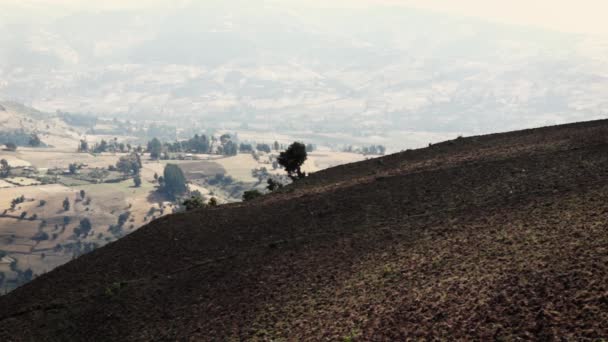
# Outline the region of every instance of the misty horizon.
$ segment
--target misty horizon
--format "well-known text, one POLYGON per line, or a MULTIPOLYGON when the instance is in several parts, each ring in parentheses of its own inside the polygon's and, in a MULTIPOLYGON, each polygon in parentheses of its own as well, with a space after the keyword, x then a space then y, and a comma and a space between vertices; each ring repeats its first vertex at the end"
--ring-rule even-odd
MULTIPOLYGON (((426 145, 428 133, 438 139, 603 118, 608 97, 608 38, 591 29, 581 33, 577 20, 561 25, 549 14, 546 21, 535 23, 517 15, 518 2, 502 18, 473 0, 458 7, 449 5, 439 8, 413 1, 386 1, 379 4, 363 1, 325 5, 320 2, 181 1, 173 4, 129 2, 86 5, 82 2, 66 0, 52 5, 44 1, 7 4, 14 14, 6 17, 0 37, 0 100, 19 102, 47 112, 60 111, 101 116, 174 121, 178 118, 197 121, 216 129, 236 130, 244 124, 261 130, 373 136, 394 150, 426 145), (406 143, 398 141, 400 135, 423 136, 406 143)), ((553 9, 559 14, 568 8, 556 4, 553 9)))

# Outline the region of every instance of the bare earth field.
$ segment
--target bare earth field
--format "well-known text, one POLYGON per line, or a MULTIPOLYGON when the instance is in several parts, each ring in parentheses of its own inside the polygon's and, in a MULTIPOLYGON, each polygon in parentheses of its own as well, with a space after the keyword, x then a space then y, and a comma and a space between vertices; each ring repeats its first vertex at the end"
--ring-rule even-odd
POLYGON ((16 341, 47 340, 148 340, 351 341, 462 340, 603 340, 608 334, 608 121, 591 122, 452 140, 425 148, 323 170, 277 192, 252 201, 209 208, 163 217, 111 244, 83 256, 0 298, 0 339, 16 341))

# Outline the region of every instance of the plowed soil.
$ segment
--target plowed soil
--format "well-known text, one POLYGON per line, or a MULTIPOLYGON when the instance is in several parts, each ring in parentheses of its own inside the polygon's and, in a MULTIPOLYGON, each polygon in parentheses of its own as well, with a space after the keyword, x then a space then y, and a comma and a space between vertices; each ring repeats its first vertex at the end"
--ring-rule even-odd
POLYGON ((164 217, 122 239, 56 269, 0 299, 0 341, 64 341, 183 340, 396 341, 410 339, 468 340, 562 339, 571 340, 608 338, 608 120, 453 140, 426 148, 324 170, 278 192, 253 201, 164 217))

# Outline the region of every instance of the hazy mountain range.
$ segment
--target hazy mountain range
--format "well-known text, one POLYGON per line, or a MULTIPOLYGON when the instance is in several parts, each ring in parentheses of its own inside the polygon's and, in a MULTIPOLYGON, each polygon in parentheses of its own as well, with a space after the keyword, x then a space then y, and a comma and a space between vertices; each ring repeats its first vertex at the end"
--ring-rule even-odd
POLYGON ((317 132, 365 135, 383 135, 406 131, 480 133, 605 117, 608 100, 608 41, 597 37, 494 24, 480 20, 399 7, 317 9, 305 6, 283 6, 273 2, 227 1, 206 1, 202 4, 187 3, 167 9, 127 10, 78 12, 40 22, 18 18, 5 17, 0 27, 0 99, 19 101, 46 111, 64 111, 116 115, 200 118, 216 125, 236 126, 246 122, 268 130, 305 129, 317 132))

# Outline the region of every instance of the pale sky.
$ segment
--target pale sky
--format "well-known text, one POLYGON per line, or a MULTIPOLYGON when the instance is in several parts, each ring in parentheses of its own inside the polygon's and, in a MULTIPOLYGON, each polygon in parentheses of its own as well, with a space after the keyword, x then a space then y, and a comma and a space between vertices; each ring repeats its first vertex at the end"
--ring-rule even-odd
POLYGON ((531 26, 535 26, 568 32, 595 34, 608 34, 608 21, 606 17, 608 12, 608 0, 603 0, 397 0, 393 2, 405 5, 488 19, 494 21, 531 26))
MULTIPOLYGON (((432 10, 485 19, 491 21, 546 28, 566 32, 608 35, 608 22, 606 18, 608 11, 608 0, 328 0, 271 0, 280 3, 288 4, 296 2, 313 6, 377 6, 383 4, 391 4, 432 10)), ((77 9, 87 9, 91 10, 125 8, 157 7, 178 6, 184 3, 193 2, 197 0, 178 0, 172 1, 150 0, 102 0, 98 1, 84 0, 0 0, 0 5, 16 5, 22 8, 43 9, 51 11, 71 11, 77 9)), ((257 0, 251 0, 252 4, 257 0)))

